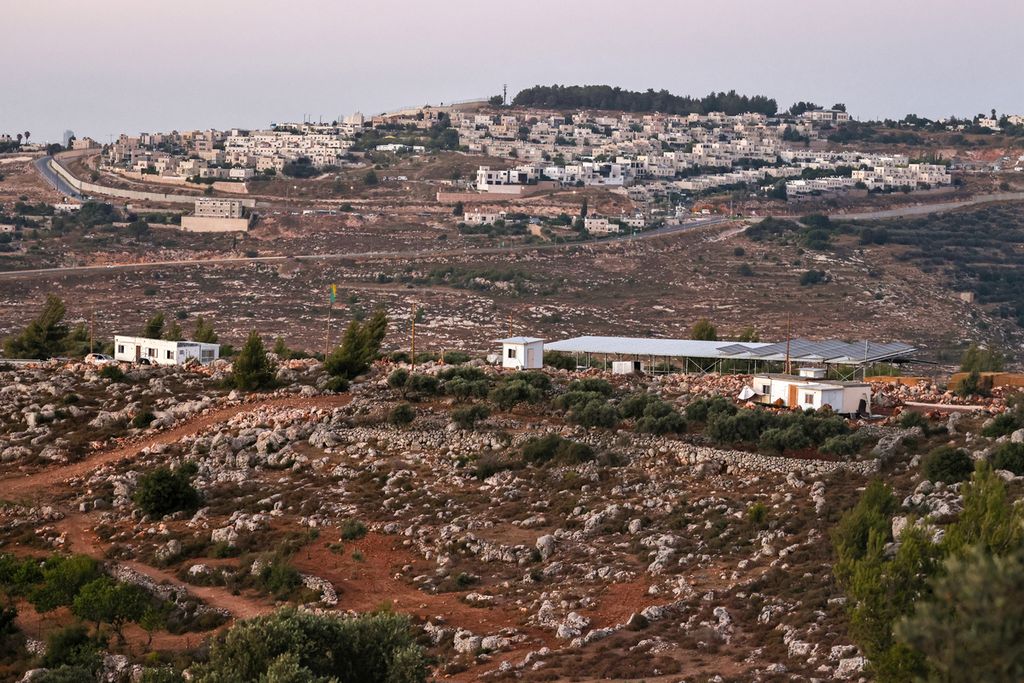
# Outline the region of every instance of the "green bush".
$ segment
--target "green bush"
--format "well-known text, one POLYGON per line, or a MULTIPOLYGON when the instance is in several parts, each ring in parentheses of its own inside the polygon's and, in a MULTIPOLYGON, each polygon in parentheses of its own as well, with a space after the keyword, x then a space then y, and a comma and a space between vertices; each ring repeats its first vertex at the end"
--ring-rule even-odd
POLYGON ((545 365, 556 369, 572 371, 576 370, 577 366, 576 360, 572 356, 562 353, 549 351, 544 353, 543 361, 545 365))
POLYGON ((351 541, 363 538, 367 532, 366 526, 361 521, 349 518, 345 520, 340 527, 340 535, 343 540, 351 541))
POLYGON ((103 365, 98 374, 101 378, 106 379, 112 382, 123 382, 126 376, 119 366, 113 364, 103 365))
POLYGON ((998 470, 1007 470, 1018 476, 1024 475, 1024 444, 1018 443, 1003 443, 994 451, 992 460, 994 468, 998 470))
MULTIPOLYGON (((82 670, 90 673, 87 678, 77 680, 90 680, 102 663, 102 650, 107 642, 100 637, 91 637, 86 627, 80 624, 73 624, 52 632, 47 638, 46 650, 40 661, 42 667, 55 670, 64 667, 82 670)), ((76 680, 71 678, 66 680, 76 680)))
POLYGON ((407 616, 382 611, 351 618, 284 609, 272 614, 238 622, 212 644, 207 661, 194 666, 194 683, 223 683, 239 681, 300 681, 323 682, 330 680, 375 683, 425 683, 429 671, 425 653, 416 643, 407 616))
POLYGON ((415 418, 415 411, 409 403, 401 403, 394 407, 388 414, 388 422, 394 426, 403 427, 411 423, 415 418))
POLYGON ((717 396, 709 399, 705 398, 698 399, 690 403, 685 410, 685 416, 688 421, 699 423, 706 423, 713 417, 717 415, 732 415, 736 414, 737 410, 736 406, 729 400, 721 396, 717 396))
POLYGON ((93 559, 84 555, 73 555, 69 556, 53 555, 45 560, 38 575, 38 583, 30 590, 29 599, 38 612, 48 612, 63 606, 70 606, 83 586, 99 578, 101 574, 99 564, 93 559))
POLYGON ((759 527, 763 525, 767 519, 768 511, 767 507, 762 502, 757 502, 748 507, 746 512, 746 516, 749 522, 755 526, 759 527))
POLYGON ((481 481, 488 478, 499 472, 516 468, 518 463, 500 455, 492 453, 488 453, 482 455, 477 458, 474 464, 474 476, 481 481))
POLYGON ((591 447, 585 444, 565 439, 555 434, 548 434, 540 437, 533 437, 522 445, 521 454, 526 462, 537 465, 544 465, 550 463, 555 463, 565 465, 579 464, 594 459, 594 453, 591 447))
POLYGON ((158 467, 140 478, 134 497, 134 501, 144 513, 151 516, 160 517, 180 511, 192 511, 198 508, 201 501, 200 493, 192 486, 191 481, 197 470, 193 463, 185 463, 173 471, 165 466, 158 467))
POLYGON ((486 418, 490 415, 490 411, 485 404, 475 404, 456 409, 451 414, 452 419, 461 429, 468 430, 474 429, 477 422, 486 418))
POLYGON ((934 449, 922 460, 922 467, 925 477, 933 482, 954 483, 963 481, 969 478, 974 468, 973 463, 968 453, 964 450, 945 445, 934 449))
POLYGON ((648 433, 660 435, 671 433, 678 433, 685 432, 687 427, 685 419, 669 404, 658 399, 646 403, 641 416, 636 423, 636 431, 642 433, 648 433))
POLYGON ((921 428, 922 432, 927 435, 930 429, 930 423, 927 417, 920 413, 912 411, 905 411, 900 415, 899 422, 900 427, 907 429, 917 427, 921 428))
POLYGON ((573 392, 594 392, 609 398, 614 392, 614 388, 607 380, 596 378, 584 378, 570 383, 568 387, 568 391, 573 392))
POLYGON ((1010 434, 1024 426, 1024 421, 1019 414, 1015 413, 1003 413, 993 418, 990 423, 984 426, 982 430, 982 434, 987 437, 996 438, 1010 434))
POLYGON ((860 448, 860 439, 855 435, 839 435, 828 438, 824 441, 819 448, 820 452, 827 455, 844 456, 851 456, 857 453, 860 448))
POLYGON ((494 388, 489 395, 489 399, 497 405, 501 410, 508 410, 520 403, 536 403, 542 400, 544 396, 543 390, 534 386, 524 378, 518 377, 504 382, 499 386, 494 388))
POLYGON ((350 381, 366 371, 379 354, 381 345, 387 330, 388 321, 385 310, 379 308, 367 321, 363 322, 353 319, 344 333, 341 344, 325 358, 324 368, 330 375, 350 381))
POLYGON ((573 390, 557 396, 552 403, 554 407, 563 410, 567 410, 580 407, 588 403, 593 400, 604 401, 605 397, 603 394, 591 391, 579 391, 573 390))
POLYGON ((573 408, 569 416, 570 421, 587 428, 604 428, 611 429, 618 425, 620 418, 617 410, 614 405, 601 398, 595 398, 573 408))
POLYGON ((619 406, 620 414, 627 419, 637 419, 642 417, 648 405, 661 401, 656 395, 644 392, 637 392, 627 396, 620 401, 619 406))
POLYGON ((139 429, 143 429, 147 427, 155 420, 155 415, 150 411, 144 410, 135 414, 132 419, 131 422, 132 427, 139 429))
POLYGON ((304 583, 300 574, 291 564, 287 556, 278 552, 269 561, 264 563, 257 576, 257 583, 261 590, 274 596, 278 599, 285 599, 304 583))

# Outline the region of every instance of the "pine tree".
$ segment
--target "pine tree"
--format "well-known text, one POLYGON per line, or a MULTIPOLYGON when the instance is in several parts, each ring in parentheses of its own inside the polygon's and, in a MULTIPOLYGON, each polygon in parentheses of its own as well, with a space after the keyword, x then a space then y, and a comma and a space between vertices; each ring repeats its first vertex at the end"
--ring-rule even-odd
POLYGON ((142 336, 149 339, 158 339, 162 338, 165 321, 165 317, 163 312, 158 312, 149 319, 144 326, 142 336))
POLYGON ((66 311, 65 305, 61 299, 51 294, 47 298, 42 310, 36 319, 31 322, 21 334, 6 340, 4 346, 5 353, 8 357, 19 358, 47 359, 65 351, 66 341, 69 331, 63 321, 66 311))
POLYGON ((218 337, 211 324, 201 316, 197 316, 195 330, 193 337, 194 341, 205 343, 217 343, 218 337))
POLYGON ((716 329, 708 319, 702 318, 695 323, 691 330, 691 338, 695 340, 715 341, 718 339, 716 329))
POLYGON ((329 374, 344 380, 350 380, 365 372, 378 355, 387 329, 387 317, 384 309, 378 309, 369 320, 362 323, 353 319, 347 328, 341 343, 325 360, 325 368, 329 374))
POLYGON ((183 332, 178 322, 174 320, 164 333, 163 338, 170 341, 179 341, 183 339, 183 332))
POLYGON ((268 358, 260 335, 253 329, 233 365, 232 379, 235 387, 241 390, 254 391, 273 387, 275 383, 274 371, 268 358))

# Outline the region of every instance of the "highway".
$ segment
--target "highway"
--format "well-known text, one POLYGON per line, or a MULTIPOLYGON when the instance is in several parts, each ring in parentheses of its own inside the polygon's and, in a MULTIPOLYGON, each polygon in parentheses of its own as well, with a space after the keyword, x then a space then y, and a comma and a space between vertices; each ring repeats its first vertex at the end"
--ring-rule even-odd
POLYGON ((351 252, 286 256, 203 258, 192 259, 61 267, 7 271, 0 271, 0 279, 16 279, 33 276, 64 275, 104 272, 127 272, 175 266, 204 265, 225 265, 251 263, 278 263, 290 260, 305 261, 404 259, 478 255, 491 255, 505 253, 565 249, 627 243, 633 241, 646 240, 705 228, 730 222, 729 217, 711 216, 679 224, 671 224, 636 234, 584 242, 529 244, 517 244, 504 247, 462 248, 425 250, 351 252))
POLYGON ((49 163, 52 157, 48 155, 36 160, 33 163, 37 171, 46 181, 50 185, 59 192, 67 196, 77 199, 82 199, 82 195, 51 169, 49 163))

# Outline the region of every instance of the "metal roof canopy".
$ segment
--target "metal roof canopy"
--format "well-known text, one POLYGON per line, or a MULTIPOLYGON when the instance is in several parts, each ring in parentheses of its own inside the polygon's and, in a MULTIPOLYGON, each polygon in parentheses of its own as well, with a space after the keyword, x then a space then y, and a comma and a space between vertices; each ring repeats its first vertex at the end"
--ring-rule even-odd
POLYGON ((797 338, 791 340, 773 343, 706 341, 698 340, 592 336, 583 336, 545 344, 546 350, 579 353, 698 358, 720 360, 748 360, 785 361, 787 357, 793 362, 859 365, 900 358, 915 353, 917 348, 903 343, 884 343, 865 341, 846 342, 839 340, 816 341, 797 338))

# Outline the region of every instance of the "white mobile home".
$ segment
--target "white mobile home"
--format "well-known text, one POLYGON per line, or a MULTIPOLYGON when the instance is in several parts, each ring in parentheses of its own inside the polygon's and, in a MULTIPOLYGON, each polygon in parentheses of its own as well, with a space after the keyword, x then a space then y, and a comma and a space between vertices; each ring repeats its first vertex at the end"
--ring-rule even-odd
POLYGON ((139 337, 115 335, 115 360, 125 362, 140 362, 145 358, 150 364, 167 365, 181 365, 190 359, 194 359, 204 364, 211 362, 219 358, 220 345, 191 341, 172 341, 139 337))
POLYGON ((759 374, 752 377, 751 392, 744 392, 758 403, 804 409, 820 409, 827 406, 834 412, 845 415, 869 414, 871 409, 871 387, 868 383, 833 381, 824 379, 824 372, 820 377, 810 373, 804 373, 800 375, 776 374, 759 374))
POLYGON ((497 341, 502 344, 502 367, 513 369, 540 369, 543 365, 543 353, 544 341, 538 338, 526 337, 511 337, 497 341))

